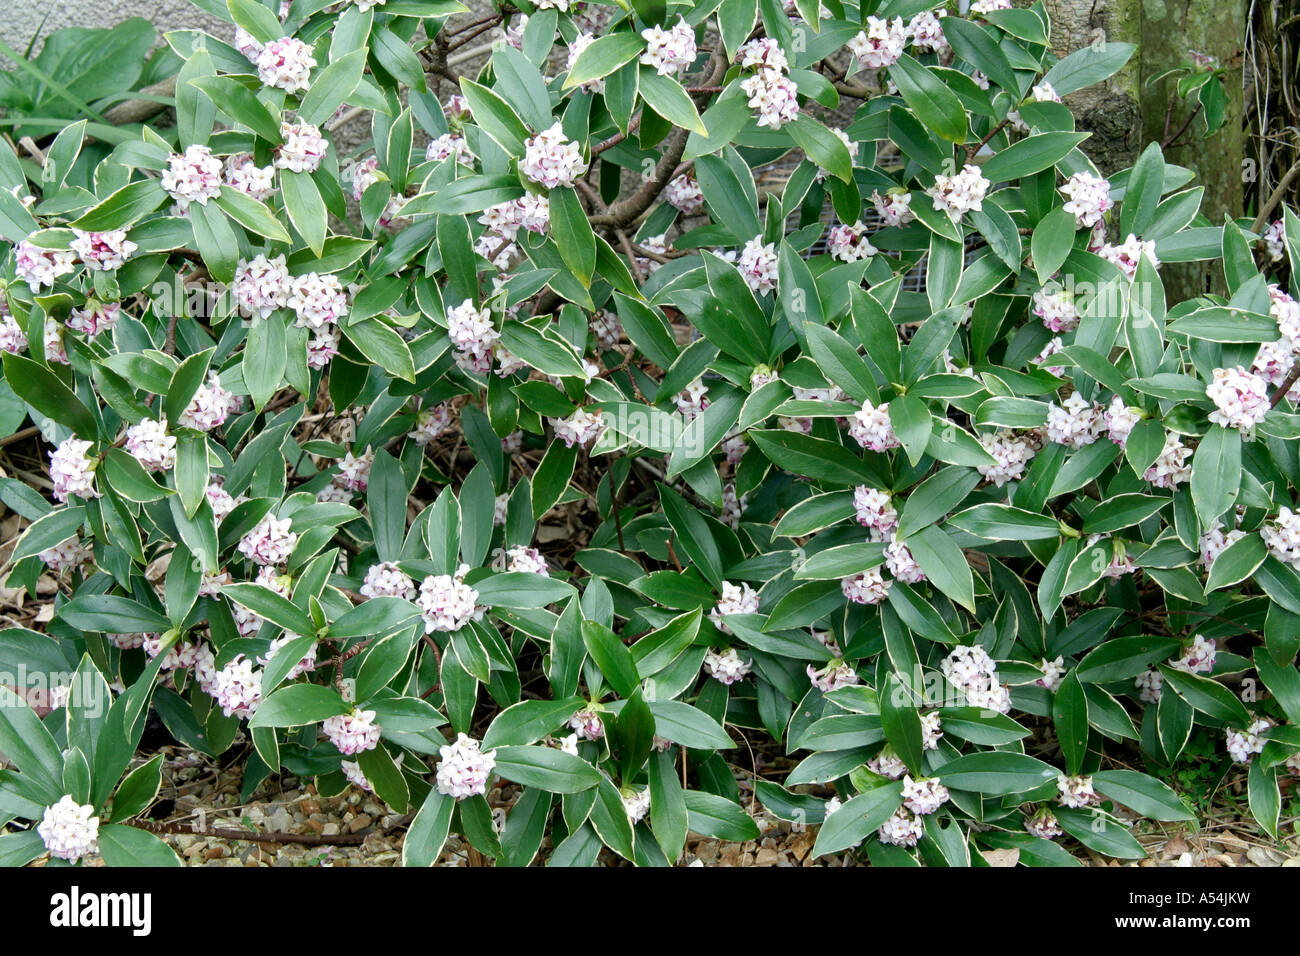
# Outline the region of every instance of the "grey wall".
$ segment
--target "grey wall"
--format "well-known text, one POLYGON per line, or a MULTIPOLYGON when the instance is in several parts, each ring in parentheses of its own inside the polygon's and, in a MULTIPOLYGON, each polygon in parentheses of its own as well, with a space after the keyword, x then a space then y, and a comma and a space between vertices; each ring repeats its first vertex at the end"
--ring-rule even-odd
POLYGON ((224 38, 230 27, 220 30, 221 22, 206 15, 187 0, 0 0, 0 36, 6 44, 22 51, 39 28, 42 36, 54 29, 71 26, 107 27, 133 16, 140 16, 150 20, 161 34, 171 29, 203 27, 215 31, 224 38))

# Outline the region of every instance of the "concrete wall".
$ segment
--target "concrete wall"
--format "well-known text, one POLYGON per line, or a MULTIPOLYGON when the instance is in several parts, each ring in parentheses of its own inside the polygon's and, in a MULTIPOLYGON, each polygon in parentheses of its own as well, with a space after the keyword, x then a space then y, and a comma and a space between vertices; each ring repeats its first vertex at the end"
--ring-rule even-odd
POLYGON ((212 30, 224 38, 230 27, 205 14, 187 0, 1 0, 0 36, 6 44, 21 51, 40 28, 42 37, 55 29, 71 26, 107 27, 133 16, 143 17, 153 22, 160 35, 172 29, 201 27, 212 30))

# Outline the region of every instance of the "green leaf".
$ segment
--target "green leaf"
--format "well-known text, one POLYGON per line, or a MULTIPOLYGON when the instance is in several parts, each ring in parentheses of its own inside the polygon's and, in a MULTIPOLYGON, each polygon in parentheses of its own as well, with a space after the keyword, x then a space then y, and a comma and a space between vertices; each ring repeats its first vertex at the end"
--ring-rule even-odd
POLYGON ((1073 775, 1079 773, 1087 753, 1089 730, 1088 702, 1076 670, 1066 676, 1054 694, 1052 705, 1053 721, 1068 773, 1073 775))
POLYGON ((638 74, 638 88, 640 96, 653 111, 675 126, 706 136, 708 132, 701 120, 694 103, 680 83, 670 77, 662 76, 653 68, 642 66, 638 74))
POLYGON ((647 704, 655 719, 655 733, 659 736, 688 748, 704 750, 729 749, 736 746, 721 724, 699 709, 683 702, 674 700, 648 700, 647 704))
POLYGON ((551 747, 539 746, 500 746, 495 750, 495 770, 503 778, 527 787, 533 787, 553 793, 577 793, 597 786, 601 778, 598 771, 580 758, 551 747))
POLYGON ((1208 527, 1234 503, 1240 483, 1242 442, 1240 431, 1212 424, 1193 455, 1190 488, 1197 515, 1204 527, 1208 527))
POLYGON ((556 700, 526 700, 502 710, 493 720, 482 740, 482 748, 486 750, 499 745, 524 745, 533 743, 565 724, 570 717, 582 707, 583 701, 578 696, 556 700))
POLYGON ((581 627, 583 641, 592 659, 600 669, 601 673, 619 695, 626 698, 634 693, 639 682, 637 671, 629 650, 610 629, 594 621, 583 621, 581 627))
POLYGON ((1195 816, 1181 799, 1164 783, 1146 774, 1129 770, 1105 770, 1092 773, 1093 784, 1097 792, 1149 818, 1166 822, 1193 821, 1195 816))
POLYGON ((724 797, 701 791, 685 791, 685 799, 690 830, 699 834, 722 840, 739 842, 756 839, 760 836, 758 825, 739 805, 724 797))
POLYGON ((974 589, 972 572, 963 552, 946 532, 932 525, 912 535, 904 541, 931 583, 953 601, 974 612, 974 589))
POLYGON ((821 856, 842 851, 855 846, 871 835, 897 811, 902 802, 902 783, 893 782, 867 791, 852 798, 827 817, 820 828, 812 851, 814 856, 821 856))
POLYGON ((968 132, 966 111, 960 100, 937 75, 904 53, 890 69, 890 77, 895 81, 904 100, 919 120, 945 140, 954 143, 964 143, 968 132))
POLYGON ((571 89, 592 81, 605 77, 640 55, 646 49, 646 42, 639 34, 631 32, 620 32, 598 37, 581 51, 565 80, 564 89, 571 89))
POLYGON ((1028 136, 1012 145, 995 153, 982 167, 981 173, 993 183, 1019 179, 1052 167, 1062 160, 1090 134, 1065 132, 1047 132, 1028 136))
POLYGON ((1108 41, 1101 44, 1094 44, 1077 50, 1056 63, 1044 77, 1044 82, 1048 83, 1062 96, 1101 82, 1123 68, 1136 50, 1136 44, 1108 41))
POLYGON ((315 255, 322 255, 327 229, 327 210, 317 184, 309 173, 280 170, 281 190, 286 210, 293 225, 315 255))
POLYGON ((1164 676, 1166 685, 1196 710, 1216 720, 1238 728, 1246 728, 1252 719, 1241 701, 1228 689, 1211 678, 1190 674, 1162 663, 1158 668, 1164 676))
POLYGON ((98 833, 99 852, 109 867, 179 867, 182 863, 172 848, 152 833, 131 826, 109 823, 100 826, 98 833))
POLYGON ((351 708, 333 688, 320 685, 302 683, 282 687, 267 697, 261 704, 249 723, 249 727, 293 727, 317 722, 349 712, 351 708))

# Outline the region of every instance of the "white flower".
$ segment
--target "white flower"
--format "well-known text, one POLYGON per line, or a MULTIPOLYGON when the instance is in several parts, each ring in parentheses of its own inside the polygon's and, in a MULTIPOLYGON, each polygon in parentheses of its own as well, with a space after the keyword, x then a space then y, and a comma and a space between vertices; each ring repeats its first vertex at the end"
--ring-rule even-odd
POLYGON ((48 249, 37 246, 24 238, 15 248, 15 272, 18 278, 26 282, 34 292, 38 292, 43 286, 52 287, 57 278, 73 271, 77 253, 73 250, 48 249))
POLYGON ((1031 97, 1036 102, 1048 102, 1061 103, 1062 99, 1051 84, 1045 80, 1033 86, 1031 90, 1031 97))
POLYGON ((898 514, 888 493, 865 485, 860 485, 854 489, 854 505, 856 517, 859 523, 870 530, 872 540, 886 540, 892 536, 898 524, 898 514))
POLYGON ((798 114, 798 86, 788 77, 776 69, 763 69, 740 82, 741 89, 747 98, 747 105, 757 113, 757 126, 778 129, 793 121, 798 114))
POLYGON ((1192 455, 1192 450, 1186 447, 1178 436, 1169 433, 1166 438, 1160 454, 1144 474, 1144 479, 1157 487, 1169 489, 1190 480, 1191 472, 1189 461, 1192 455))
POLYGON ((453 156, 456 164, 471 165, 473 156, 464 137, 458 134, 446 133, 435 138, 427 145, 425 155, 426 161, 441 161, 453 156))
POLYGON ((982 203, 991 185, 990 181, 984 177, 977 166, 966 164, 961 171, 951 176, 940 174, 935 177, 935 184, 926 191, 932 198, 934 208, 958 218, 968 211, 982 211, 982 203))
POLYGON ((1249 763, 1254 755, 1261 752, 1266 741, 1262 735, 1274 726, 1268 719, 1261 718, 1252 722, 1246 730, 1231 728, 1226 729, 1226 749, 1235 762, 1245 764, 1249 763))
POLYGON ((492 351, 499 338, 499 334, 494 328, 489 310, 477 308, 472 299, 466 299, 460 305, 447 309, 446 316, 449 338, 456 353, 457 364, 468 371, 483 372, 490 370, 492 362, 492 351))
POLYGON ((64 795, 58 802, 45 808, 42 818, 36 829, 51 856, 75 863, 82 858, 98 853, 98 836, 99 818, 94 815, 94 807, 90 805, 81 805, 70 795, 64 795))
POLYGON ((352 713, 333 716, 323 720, 321 730, 342 755, 350 755, 373 749, 379 744, 382 728, 373 721, 377 713, 372 710, 357 710, 352 713))
POLYGON ((177 422, 181 426, 207 432, 224 424, 231 412, 239 408, 241 400, 231 392, 221 386, 218 373, 214 370, 209 375, 208 382, 199 386, 190 402, 179 417, 177 422))
POLYGON ((886 598, 893 582, 884 578, 879 567, 874 567, 841 580, 841 591, 850 602, 862 604, 878 604, 886 598))
POLYGON ((1058 655, 1053 661, 1043 658, 1038 666, 1043 675, 1034 682, 1037 686, 1041 686, 1054 693, 1059 687, 1067 671, 1064 662, 1063 655, 1058 655))
POLYGON ((904 805, 916 815, 926 815, 936 812, 949 798, 949 790, 937 779, 930 778, 915 781, 908 775, 903 776, 903 795, 904 805))
POLYGON ((1271 262, 1280 262, 1286 253, 1285 240, 1285 225, 1283 219, 1277 219, 1264 232, 1261 239, 1265 244, 1267 253, 1271 262))
POLYGON ((226 492, 219 480, 214 480, 208 484, 205 494, 218 525, 241 501, 248 500, 241 494, 238 500, 226 492))
POLYGON ((924 826, 921 820, 904 808, 900 808, 878 829, 878 837, 881 843, 905 847, 914 847, 924 833, 924 826))
POLYGON ((354 492, 363 492, 367 489, 369 473, 374 461, 374 453, 368 445, 361 456, 356 456, 349 450, 339 464, 339 476, 345 488, 354 492))
POLYGON ((161 173, 160 182, 163 188, 175 201, 181 213, 185 213, 193 201, 205 206, 209 200, 219 195, 221 187, 222 164, 207 146, 195 144, 187 147, 183 154, 173 154, 169 157, 168 168, 161 173))
POLYGON ((870 258, 880 252, 869 240, 866 226, 860 220, 851 225, 840 224, 831 227, 828 234, 827 249, 832 258, 848 263, 870 258))
POLYGON ((723 581, 721 591, 721 596, 715 607, 709 613, 710 620, 724 633, 731 633, 725 622, 725 616, 733 614, 750 614, 759 612, 760 596, 748 582, 743 582, 738 586, 729 582, 723 581))
POLYGON ((887 744, 878 754, 867 762, 868 769, 878 775, 891 779, 901 779, 907 770, 906 765, 887 744))
POLYGON ((991 435, 980 435, 978 439, 981 445, 996 462, 992 465, 978 465, 977 469, 983 477, 1000 487, 1010 481, 1022 479, 1026 467, 1035 454, 1035 449, 1032 443, 1026 438, 1004 430, 991 435))
POLYGON ((995 663, 981 645, 958 645, 942 662, 941 669, 946 679, 963 694, 970 706, 989 709, 1006 714, 1010 709, 1010 696, 1006 688, 1001 685, 995 663))
POLYGON ((568 725, 575 733, 576 738, 580 740, 597 740, 603 738, 605 734, 605 729, 603 721, 598 711, 589 706, 575 713, 568 721, 568 725))
POLYGON ((267 43, 258 53, 255 60, 259 77, 264 84, 292 93, 306 91, 310 86, 310 72, 317 64, 310 46, 294 37, 285 37, 267 43))
POLYGON ((1153 667, 1140 674, 1135 678, 1134 683, 1139 692, 1139 698, 1142 702, 1155 703, 1159 701, 1161 697, 1164 678, 1162 673, 1153 667))
POLYGON ((414 583, 411 577, 401 570, 395 562, 384 562, 371 566, 367 572, 364 582, 358 592, 366 598, 393 597, 414 601, 417 593, 414 583))
POLYGON ((683 390, 674 396, 674 402, 678 410, 688 422, 692 421, 708 407, 709 403, 707 396, 708 387, 700 379, 696 379, 683 390))
POLYGON ((290 283, 286 300, 286 305, 296 313, 296 326, 318 332, 328 325, 336 324, 348 311, 347 296, 338 277, 334 275, 310 272, 293 278, 290 283))
POLYGON ((92 298, 87 300, 85 308, 73 308, 67 321, 67 328, 83 334, 87 339, 93 339, 103 332, 114 329, 120 316, 120 302, 100 302, 92 298))
POLYGON ((267 201, 274 193, 274 166, 259 167, 255 163, 251 154, 243 153, 230 156, 226 160, 224 172, 224 180, 227 185, 259 201, 267 201))
POLYGON ((811 664, 806 665, 806 672, 813 686, 826 694, 841 687, 859 684, 858 676, 851 665, 838 657, 821 668, 816 668, 811 664))
POLYGON ((173 467, 176 461, 176 437, 167 434, 165 421, 149 419, 144 419, 139 423, 128 428, 126 432, 125 450, 135 458, 148 471, 161 471, 173 467))
POLYGON ((752 670, 752 664, 748 661, 744 660, 734 648, 730 648, 720 653, 711 649, 704 658, 704 668, 713 678, 725 685, 731 685, 743 679, 752 670))
POLYGON ((631 823, 635 824, 641 821, 649 811, 651 798, 650 789, 646 787, 638 791, 633 789, 625 790, 620 794, 626 812, 631 823))
POLYGON ((623 333, 622 327, 616 315, 604 310, 599 310, 594 314, 589 323, 589 330, 595 338, 600 349, 607 351, 617 349, 623 333))
POLYGON ((420 446, 427 445, 442 435, 452 426, 453 410, 449 403, 442 403, 431 408, 423 409, 417 414, 415 427, 407 435, 420 446))
POLYGON ((1072 174, 1061 187, 1061 191, 1068 199, 1063 208, 1066 212, 1075 216, 1077 228, 1091 228, 1097 225, 1113 205, 1113 201, 1110 196, 1110 185, 1107 179, 1093 175, 1085 170, 1072 174))
POLYGON ((970 9, 970 13, 974 15, 982 15, 998 11, 1012 9, 1013 4, 1012 0, 975 0, 971 4, 970 9))
POLYGON ((1044 807, 1039 809, 1032 817, 1026 816, 1024 822, 1024 828, 1030 835, 1043 839, 1052 839, 1064 833, 1055 814, 1048 808, 1044 807))
POLYGON ((265 254, 258 254, 252 261, 246 261, 241 259, 235 273, 234 292, 237 304, 245 316, 266 318, 276 310, 287 305, 291 282, 284 254, 269 259, 265 254))
POLYGON ((1078 775, 1070 776, 1063 773, 1058 775, 1057 784, 1059 795, 1059 802, 1066 807, 1078 809, 1100 802, 1100 797, 1093 788, 1092 777, 1078 775))
POLYGON ((923 749, 937 749, 939 740, 943 736, 941 728, 941 716, 938 710, 925 713, 922 716, 923 749))
POLYGON ((93 565, 93 550, 74 536, 41 552, 37 556, 46 567, 48 571, 57 576, 65 571, 82 569, 93 565))
POLYGON ((251 662, 240 653, 222 668, 213 673, 210 694, 225 716, 251 717, 261 703, 262 672, 254 669, 251 662))
POLYGON ((1097 440, 1104 426, 1103 409, 1086 401, 1079 393, 1074 392, 1060 404, 1053 403, 1048 406, 1047 433, 1048 440, 1076 450, 1091 444, 1097 440))
POLYGON ((425 623, 425 632, 456 632, 472 621, 480 621, 486 608, 476 605, 478 590, 464 583, 464 577, 470 569, 467 565, 461 565, 454 576, 445 574, 427 576, 422 582, 417 600, 425 623))
POLYGON ((1260 526, 1260 534, 1270 553, 1280 561, 1300 570, 1300 513, 1293 512, 1291 508, 1282 506, 1276 518, 1267 520, 1260 526))
MULTIPOLYGON (((293 666, 287 673, 284 679, 290 681, 313 669, 316 663, 317 648, 314 643, 309 649, 293 666)), ((285 634, 271 641, 266 656, 257 658, 257 662, 264 667, 272 661, 283 648, 294 641, 299 639, 300 635, 289 633, 285 634)))
POLYGON ((328 149, 328 143, 321 134, 319 128, 311 124, 282 122, 281 127, 282 144, 275 151, 274 165, 283 170, 312 173, 317 170, 328 149))
POLYGON ((659 24, 641 32, 647 43, 646 51, 640 56, 640 63, 653 68, 661 76, 673 76, 693 64, 697 53, 694 31, 679 14, 678 23, 666 32, 659 24))
POLYGON ((777 40, 766 36, 748 41, 740 46, 738 52, 742 69, 768 69, 784 72, 788 71, 789 63, 777 40))
POLYGON ((506 549, 497 549, 493 564, 494 568, 498 570, 516 573, 531 573, 549 577, 549 569, 543 556, 537 548, 522 546, 516 546, 506 549))
MULTIPOLYGON (((565 71, 571 75, 579 57, 596 39, 595 34, 590 32, 579 32, 569 44, 565 71)), ((585 92, 596 93, 602 93, 605 87, 604 80, 599 78, 581 84, 579 88, 585 92)))
POLYGON ((1209 421, 1227 428, 1248 429, 1263 422, 1270 409, 1267 383, 1259 376, 1238 366, 1234 368, 1214 368, 1212 381, 1206 388, 1206 393, 1216 406, 1216 410, 1209 413, 1209 421))
POLYGON ((1170 661, 1170 665, 1176 669, 1193 674, 1210 674, 1213 670, 1217 656, 1216 642, 1198 634, 1194 636, 1192 643, 1185 647, 1182 654, 1178 659, 1170 661))
POLYGON ((86 232, 72 227, 74 238, 70 244, 72 250, 88 269, 99 271, 112 271, 121 267, 138 248, 138 244, 126 239, 126 229, 113 230, 102 232, 86 232))
POLYGON ((862 409, 854 414, 849 426, 849 435, 857 441, 860 446, 878 452, 901 447, 889 416, 889 402, 876 407, 868 400, 863 403, 862 409))
POLYGON ((906 27, 906 34, 910 37, 912 46, 919 51, 928 51, 942 54, 949 46, 941 25, 941 19, 947 15, 947 11, 941 8, 936 11, 927 10, 915 15, 906 27))
POLYGON ((597 439, 604 429, 601 411, 588 412, 580 407, 567 419, 550 419, 556 437, 564 441, 567 447, 586 447, 597 439))
POLYGON ((69 436, 50 455, 50 475, 53 486, 53 495, 59 502, 66 502, 69 497, 92 498, 100 497, 94 486, 94 479, 97 462, 87 454, 92 446, 92 442, 69 436))
POLYGON ((1153 267, 1159 267, 1160 263, 1155 251, 1155 241, 1141 241, 1131 233, 1123 243, 1117 246, 1107 243, 1098 250, 1097 255, 1115 264, 1131 281, 1135 276, 1141 259, 1145 256, 1153 267))
POLYGON ((915 584, 926 580, 926 576, 907 545, 899 540, 892 540, 886 546, 884 552, 886 566, 893 578, 907 584, 915 584))
POLYGON ((487 782, 495 765, 495 750, 484 752, 480 750, 480 743, 461 732, 454 743, 439 748, 441 759, 437 769, 435 781, 438 792, 459 800, 486 793, 487 782))
POLYGON ((1043 323, 1050 331, 1057 333, 1073 331, 1079 325, 1080 315, 1076 307, 1073 292, 1067 289, 1062 289, 1050 283, 1033 294, 1033 314, 1039 316, 1043 323))
POLYGON ((1119 446, 1124 447, 1132 430, 1141 419, 1141 410, 1125 404, 1122 398, 1117 395, 1113 397, 1111 402, 1104 414, 1104 421, 1110 440, 1119 446))
POLYGON ((578 177, 587 171, 587 163, 583 160, 581 147, 577 142, 566 139, 561 123, 556 122, 552 127, 529 138, 525 143, 525 155, 519 170, 530 180, 550 188, 572 186, 578 177))
POLYGON ((846 45, 849 50, 857 59, 862 67, 869 69, 877 69, 893 65, 902 55, 907 39, 907 32, 903 20, 898 17, 891 20, 868 16, 865 29, 849 40, 846 45))
POLYGON ((902 226, 916 217, 911 208, 911 193, 901 189, 892 189, 883 195, 878 191, 873 191, 870 198, 877 212, 888 226, 902 226))
POLYGON ((242 538, 237 549, 250 560, 259 565, 281 565, 287 562, 297 543, 298 535, 291 530, 291 518, 277 519, 271 515, 266 515, 256 527, 242 538))
POLYGON ((704 208, 704 199, 702 191, 694 177, 688 172, 678 176, 671 180, 665 189, 664 196, 666 201, 686 215, 693 215, 704 208))
MULTIPOLYGON (((1216 520, 1210 528, 1199 537, 1199 548, 1201 564, 1207 572, 1211 569, 1215 560, 1227 547, 1244 537, 1247 533, 1239 529, 1224 530, 1222 523, 1216 520)), ((1267 542, 1268 538, 1263 527, 1261 533, 1267 542)))

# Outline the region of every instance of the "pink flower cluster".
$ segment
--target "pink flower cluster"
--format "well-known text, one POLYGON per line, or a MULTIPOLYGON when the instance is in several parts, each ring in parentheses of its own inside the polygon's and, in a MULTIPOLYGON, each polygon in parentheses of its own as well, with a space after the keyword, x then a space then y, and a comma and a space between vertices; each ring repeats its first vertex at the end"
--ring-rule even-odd
POLYGON ((902 19, 897 17, 891 20, 868 15, 865 28, 845 44, 863 68, 878 69, 893 65, 901 56, 907 41, 907 30, 902 19))
POLYGON ((329 717, 322 722, 321 729, 332 744, 344 755, 351 755, 375 748, 379 742, 382 729, 374 720, 377 713, 373 710, 356 710, 351 713, 329 717))
POLYGON ((587 164, 582 155, 581 145, 566 138, 561 123, 557 122, 550 128, 531 137, 525 143, 525 155, 520 167, 521 173, 527 178, 548 188, 569 187, 587 170, 587 164))
POLYGON ((641 32, 647 43, 647 48, 640 58, 640 63, 653 68, 662 76, 674 76, 691 65, 697 56, 696 42, 693 28, 679 15, 677 23, 667 32, 659 24, 641 32))
POLYGON ((219 195, 221 187, 222 165, 207 146, 195 144, 187 147, 183 154, 173 154, 169 157, 168 166, 161 174, 160 182, 164 190, 173 198, 180 212, 184 215, 193 201, 206 206, 208 200, 219 195))

